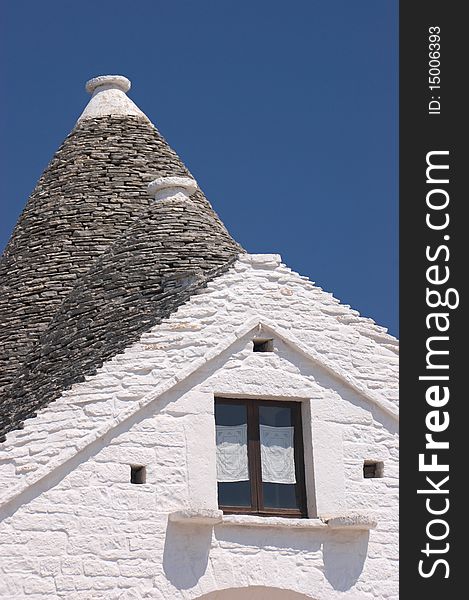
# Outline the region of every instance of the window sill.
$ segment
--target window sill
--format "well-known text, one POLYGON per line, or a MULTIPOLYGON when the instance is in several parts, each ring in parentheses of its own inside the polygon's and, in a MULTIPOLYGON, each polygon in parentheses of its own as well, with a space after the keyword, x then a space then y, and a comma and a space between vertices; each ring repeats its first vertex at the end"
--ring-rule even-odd
POLYGON ((187 510, 176 511, 169 514, 169 521, 175 523, 201 525, 213 525, 221 523, 223 518, 223 511, 216 509, 185 509, 187 510))
POLYGON ((342 516, 330 518, 297 518, 267 517, 252 515, 224 515, 222 525, 238 526, 267 527, 299 529, 329 529, 368 530, 376 527, 376 522, 371 516, 354 514, 355 515, 342 516))
POLYGON ((275 517, 266 517, 254 515, 224 515, 221 510, 211 509, 188 509, 174 512, 169 515, 169 521, 182 524, 238 526, 247 527, 261 527, 299 529, 360 530, 367 530, 374 529, 377 523, 370 515, 358 514, 353 514, 328 518, 314 518, 310 519, 275 517))
POLYGON ((254 515, 224 515, 222 525, 233 526, 268 527, 298 529, 308 529, 327 528, 328 526, 320 519, 297 518, 281 517, 269 517, 254 515))
POLYGON ((362 530, 367 530, 374 529, 377 525, 377 521, 370 515, 355 513, 352 514, 320 519, 326 524, 328 528, 335 529, 362 530))

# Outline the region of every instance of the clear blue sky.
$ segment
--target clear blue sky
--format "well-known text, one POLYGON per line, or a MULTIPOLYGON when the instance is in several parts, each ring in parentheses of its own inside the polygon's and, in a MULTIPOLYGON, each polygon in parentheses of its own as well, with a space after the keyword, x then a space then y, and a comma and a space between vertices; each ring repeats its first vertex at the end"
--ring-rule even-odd
POLYGON ((124 74, 132 80, 131 97, 152 120, 188 166, 234 237, 251 253, 281 253, 284 262, 363 314, 388 327, 395 336, 398 331, 397 228, 398 170, 398 0, 300 0, 288 2, 261 0, 246 2, 226 0, 130 0, 30 1, 0 2, 1 108, 0 112, 1 208, 0 249, 4 246, 34 184, 88 101, 84 81, 99 74, 124 74))

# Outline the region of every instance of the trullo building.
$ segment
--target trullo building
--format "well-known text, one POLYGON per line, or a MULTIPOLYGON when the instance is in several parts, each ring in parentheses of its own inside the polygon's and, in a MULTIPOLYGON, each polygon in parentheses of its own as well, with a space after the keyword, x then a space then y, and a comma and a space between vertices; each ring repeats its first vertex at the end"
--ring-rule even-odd
POLYGON ((122 76, 102 76, 87 82, 91 100, 38 182, 14 230, 1 262, 1 309, 0 596, 4 600, 105 600, 308 600, 397 598, 397 340, 283 264, 278 254, 249 254, 232 238, 182 162, 147 117, 128 97, 130 82, 122 76))

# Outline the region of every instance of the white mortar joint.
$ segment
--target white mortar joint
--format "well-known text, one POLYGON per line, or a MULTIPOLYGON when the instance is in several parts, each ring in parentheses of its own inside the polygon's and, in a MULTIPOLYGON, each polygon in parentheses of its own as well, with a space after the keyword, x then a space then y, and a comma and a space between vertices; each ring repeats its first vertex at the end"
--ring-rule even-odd
POLYGON ((187 199, 197 190, 197 183, 192 177, 161 177, 156 179, 149 183, 148 188, 148 193, 155 201, 173 198, 180 196, 187 199))

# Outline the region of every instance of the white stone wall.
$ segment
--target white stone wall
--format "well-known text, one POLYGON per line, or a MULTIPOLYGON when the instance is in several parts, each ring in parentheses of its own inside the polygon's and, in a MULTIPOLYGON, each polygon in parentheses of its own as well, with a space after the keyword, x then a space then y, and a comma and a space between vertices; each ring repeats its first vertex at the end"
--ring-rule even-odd
POLYGON ((235 266, 126 351, 105 365, 96 376, 73 388, 26 423, 23 430, 9 434, 0 451, 0 598, 135 599, 192 599, 224 589, 250 587, 254 599, 259 585, 294 591, 316 600, 339 598, 397 598, 397 341, 373 324, 279 263, 278 256, 243 256, 235 266), (217 394, 302 402, 309 513, 313 518, 362 514, 378 521, 375 530, 333 530, 315 518, 308 529, 277 519, 267 528, 243 518, 210 526, 169 522, 168 514, 185 509, 216 509, 214 398, 217 394), (384 478, 363 480, 364 459, 384 460, 384 478), (274 338, 275 353, 252 353, 252 338, 260 333, 274 338), (147 484, 130 485, 130 464, 147 465, 147 484))

